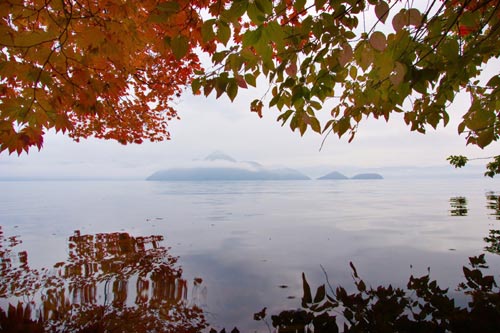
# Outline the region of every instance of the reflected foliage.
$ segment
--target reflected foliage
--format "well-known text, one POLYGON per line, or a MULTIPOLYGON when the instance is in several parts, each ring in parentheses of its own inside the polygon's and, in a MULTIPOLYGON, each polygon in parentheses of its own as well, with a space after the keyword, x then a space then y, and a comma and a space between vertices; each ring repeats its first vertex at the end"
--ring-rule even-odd
MULTIPOLYGON (((485 248, 486 251, 496 254, 500 254, 500 230, 491 229, 488 236, 483 239, 488 244, 485 248)), ((489 214, 495 217, 496 220, 500 220, 500 196, 491 191, 486 194, 487 205, 485 206, 493 212, 489 214)))
MULTIPOLYGON (((470 258, 468 266, 462 268, 465 280, 454 290, 468 300, 467 307, 457 306, 454 296, 449 294, 449 288, 444 289, 439 286, 436 280, 431 280, 430 274, 419 277, 411 276, 405 288, 389 286, 368 286, 358 274, 355 266, 351 263, 351 268, 355 291, 351 292, 341 286, 333 287, 326 276, 326 284, 320 285, 313 294, 304 272, 302 276, 303 292, 301 309, 283 311, 270 317, 272 326, 280 333, 294 333, 313 332, 317 333, 336 332, 485 332, 498 332, 500 325, 500 289, 493 275, 487 274, 488 266, 485 260, 485 254, 470 258)), ((488 245, 484 248, 489 253, 500 254, 500 230, 489 230, 489 236, 483 239, 488 245)), ((451 197, 451 216, 464 216, 468 214, 466 197, 451 197)), ((493 215, 500 219, 500 197, 492 192, 486 194, 487 208, 494 210, 493 215)), ((254 314, 254 320, 263 321, 268 325, 266 307, 261 311, 254 314)))
POLYGON ((487 204, 486 207, 492 211, 490 215, 495 217, 495 219, 500 220, 500 195, 498 195, 494 192, 488 192, 486 195, 487 204))
POLYGON ((498 254, 500 254, 500 230, 490 230, 489 232, 489 236, 484 238, 485 242, 489 245, 485 247, 485 250, 491 253, 498 254))
MULTIPOLYGON (((470 257, 469 267, 463 267, 465 281, 459 284, 457 291, 469 298, 468 307, 458 307, 448 293, 449 289, 442 289, 435 280, 431 280, 429 274, 419 277, 410 276, 406 289, 390 286, 368 287, 359 276, 355 267, 351 264, 352 274, 356 291, 350 294, 342 285, 334 288, 329 284, 319 286, 313 295, 309 284, 303 274, 303 286, 302 309, 287 311, 271 316, 272 324, 279 332, 434 332, 497 332, 500 325, 500 291, 493 276, 484 273, 488 268, 483 254, 477 257, 470 257)), ((265 320, 265 316, 256 317, 255 320, 265 320)))
POLYGON ((187 282, 182 277, 182 269, 176 265, 178 258, 169 254, 169 249, 161 246, 162 236, 134 237, 126 233, 111 233, 91 235, 82 235, 78 230, 69 238, 68 261, 58 263, 49 269, 34 270, 29 267, 27 253, 22 251, 16 253, 13 248, 19 244, 17 237, 5 238, 0 227, 0 257, 2 268, 0 275, 1 282, 0 297, 7 298, 11 303, 6 310, 0 310, 0 329, 6 332, 35 331, 68 332, 197 332, 207 326, 201 310, 195 306, 188 306, 187 297, 187 282))
POLYGON ((465 197, 459 196, 457 197, 451 197, 450 200, 450 207, 451 205, 450 214, 452 216, 467 216, 468 212, 467 204, 467 200, 465 197))

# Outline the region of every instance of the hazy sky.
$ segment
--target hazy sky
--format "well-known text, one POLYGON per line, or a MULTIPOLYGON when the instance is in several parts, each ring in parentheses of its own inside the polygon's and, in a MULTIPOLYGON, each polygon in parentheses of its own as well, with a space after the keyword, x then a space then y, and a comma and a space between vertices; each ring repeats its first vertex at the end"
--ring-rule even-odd
MULTIPOLYGON (((278 111, 265 109, 263 119, 248 110, 251 99, 261 96, 259 91, 241 91, 234 104, 224 96, 219 99, 184 94, 177 106, 182 120, 170 122, 171 141, 124 146, 112 141, 89 139, 76 143, 62 134, 48 133, 45 138, 44 148, 39 152, 33 149, 28 155, 0 154, 0 178, 13 177, 83 177, 142 178, 159 169, 188 164, 191 160, 202 158, 216 150, 220 150, 238 160, 252 160, 268 166, 286 166, 305 170, 316 165, 341 171, 349 166, 369 168, 389 166, 426 166, 447 165, 446 157, 451 154, 467 154, 471 157, 490 156, 498 153, 492 146, 484 150, 474 147, 466 147, 464 137, 458 136, 456 126, 465 110, 461 110, 459 105, 464 105, 466 96, 461 96, 449 112, 452 119, 446 128, 430 129, 426 135, 411 132, 397 114, 388 124, 383 120, 364 120, 354 141, 349 144, 346 138, 339 139, 332 135, 327 139, 323 149, 319 151, 323 136, 308 131, 304 137, 277 122, 278 111)), ((322 112, 328 117, 329 108, 322 112)))

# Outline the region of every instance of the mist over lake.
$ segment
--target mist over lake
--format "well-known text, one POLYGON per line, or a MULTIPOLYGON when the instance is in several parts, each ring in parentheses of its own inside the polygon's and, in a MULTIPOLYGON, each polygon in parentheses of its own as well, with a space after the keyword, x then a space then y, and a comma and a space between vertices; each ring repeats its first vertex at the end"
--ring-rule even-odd
MULTIPOLYGON (((349 262, 354 263, 360 276, 370 285, 388 284, 404 287, 409 276, 430 273, 441 285, 453 288, 464 279, 462 269, 470 256, 482 254, 487 244, 484 239, 492 229, 500 229, 499 181, 489 179, 445 180, 385 180, 333 181, 211 181, 207 182, 101 181, 77 181, 3 182, 0 197, 0 223, 4 245, 3 252, 13 267, 22 264, 17 253, 25 251, 30 269, 48 269, 49 274, 57 274, 56 263, 67 263, 75 249, 89 234, 93 241, 115 238, 134 239, 135 244, 147 244, 143 250, 162 248, 174 267, 171 271, 173 284, 186 295, 171 296, 178 302, 194 304, 202 309, 206 320, 212 327, 231 329, 236 326, 243 331, 268 332, 264 322, 253 321, 253 314, 266 307, 270 313, 299 308, 302 295, 302 271, 311 283, 317 285, 325 282, 325 271, 332 284, 354 289, 349 262)), ((124 303, 131 304, 137 301, 135 287, 142 275, 130 276, 124 303)), ((500 256, 487 253, 486 258, 495 277, 500 271, 500 256)), ((0 306, 5 309, 9 303, 24 297, 6 294, 0 300, 0 306)), ((97 287, 96 302, 104 302, 105 289, 97 287)), ((10 280, 0 273, 1 284, 5 286, 10 280)))

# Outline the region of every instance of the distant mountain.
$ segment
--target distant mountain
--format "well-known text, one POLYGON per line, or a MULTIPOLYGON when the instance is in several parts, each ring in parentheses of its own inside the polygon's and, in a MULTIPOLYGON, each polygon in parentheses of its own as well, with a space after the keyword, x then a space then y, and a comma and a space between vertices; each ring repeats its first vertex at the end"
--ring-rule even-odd
POLYGON ((333 172, 331 172, 323 176, 318 178, 320 180, 345 180, 349 179, 348 177, 339 172, 335 171, 333 172))
POLYGON ((310 178, 296 170, 287 168, 275 169, 266 168, 255 162, 240 162, 221 152, 214 152, 201 161, 195 162, 193 166, 182 168, 175 168, 158 171, 149 176, 146 180, 161 181, 201 181, 216 180, 220 181, 233 180, 308 180, 310 178))
POLYGON ((383 179, 383 178, 380 174, 374 173, 361 173, 363 174, 358 174, 352 177, 351 179, 366 180, 383 179))
POLYGON ((227 155, 220 151, 214 151, 216 152, 212 152, 211 154, 204 158, 204 160, 209 161, 220 161, 220 160, 232 162, 236 163, 237 161, 233 158, 232 157, 227 155))

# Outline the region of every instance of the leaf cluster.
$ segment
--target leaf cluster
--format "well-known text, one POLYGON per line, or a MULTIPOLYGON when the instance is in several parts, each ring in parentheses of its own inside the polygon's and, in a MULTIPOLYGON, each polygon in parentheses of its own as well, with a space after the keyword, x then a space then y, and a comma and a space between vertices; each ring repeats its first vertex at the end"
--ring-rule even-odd
POLYGON ((328 282, 329 291, 325 285, 318 286, 313 299, 309 284, 303 274, 303 286, 302 309, 285 311, 271 317, 273 325, 281 332, 340 332, 470 332, 474 331, 487 332, 496 332, 500 324, 500 291, 493 276, 484 274, 484 270, 488 268, 483 254, 476 257, 469 257, 470 268, 463 266, 465 281, 459 285, 457 290, 470 298, 467 308, 457 306, 454 299, 448 295, 448 289, 442 289, 435 280, 431 280, 429 274, 419 277, 411 276, 405 289, 391 286, 368 287, 358 275, 355 266, 351 265, 356 292, 349 293, 344 287, 339 286, 334 290, 328 282))
POLYGON ((115 140, 121 143, 140 143, 144 140, 158 141, 170 138, 166 125, 170 120, 179 118, 173 104, 189 83, 195 71, 199 71, 201 67, 196 48, 213 49, 214 44, 203 40, 200 31, 203 22, 201 12, 221 3, 217 1, 111 0, 102 1, 56 0, 32 0, 12 1, 0 1, 0 152, 28 152, 30 147, 42 148, 44 135, 50 128, 62 132, 77 140, 91 136, 115 140))
POLYGON ((465 156, 461 155, 450 155, 447 159, 451 165, 452 165, 456 168, 461 168, 465 166, 469 161, 469 160, 488 159, 490 160, 486 166, 486 171, 483 176, 493 178, 495 175, 500 174, 500 155, 495 156, 491 157, 479 158, 469 158, 465 156))
MULTIPOLYGON (((260 76, 268 81, 268 94, 252 102, 252 109, 261 115, 264 102, 280 111, 278 120, 303 134, 309 129, 319 133, 334 133, 341 137, 347 134, 352 141, 361 120, 371 117, 388 120, 393 113, 402 113, 405 122, 411 130, 424 133, 428 127, 437 128, 439 124, 446 125, 449 120, 448 108, 459 92, 468 92, 471 97, 471 104, 464 107, 463 119, 458 128, 459 133, 464 133, 468 144, 484 147, 497 140, 500 132, 498 124, 500 108, 499 99, 500 81, 498 72, 484 73, 488 78, 483 86, 478 78, 484 65, 500 55, 500 10, 498 0, 474 1, 431 1, 425 6, 412 1, 388 2, 381 0, 285 1, 257 0, 253 1, 239 0, 234 2, 208 24, 212 26, 230 26, 234 43, 227 43, 227 37, 212 58, 214 68, 193 81, 193 90, 208 95, 215 91, 217 98, 225 94, 233 101, 239 89, 255 84, 260 76), (365 14, 377 16, 377 21, 372 27, 366 27, 365 14), (324 110, 331 103, 334 107, 324 110)), ((207 27, 204 34, 205 40, 214 36, 207 27)))

